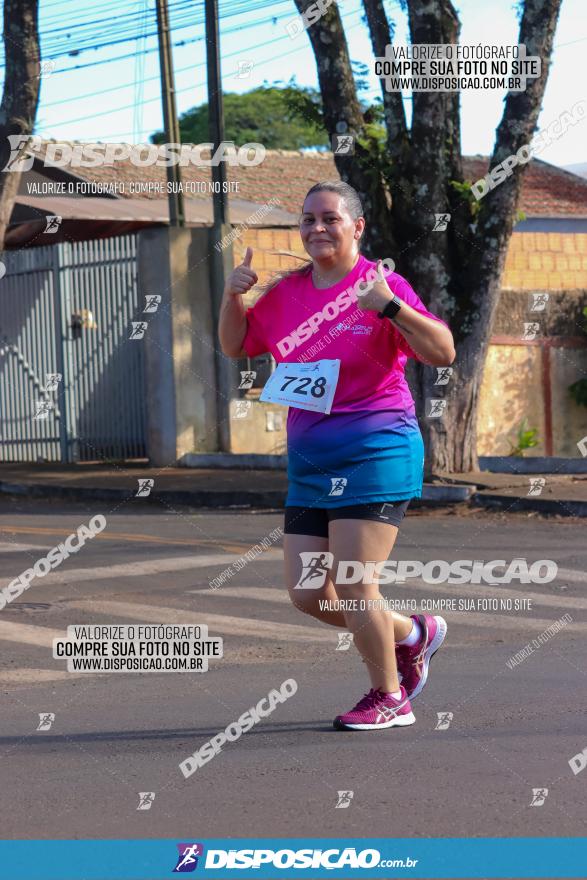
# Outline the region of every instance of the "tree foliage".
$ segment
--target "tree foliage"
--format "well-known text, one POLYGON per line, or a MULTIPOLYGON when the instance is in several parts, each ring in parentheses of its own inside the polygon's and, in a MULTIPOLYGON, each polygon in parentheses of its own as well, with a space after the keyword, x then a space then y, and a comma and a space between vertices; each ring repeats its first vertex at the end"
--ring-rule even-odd
MULTIPOLYGON (((224 107, 225 139, 241 145, 250 142, 260 142, 268 149, 285 149, 294 150, 311 147, 330 148, 330 142, 323 121, 321 96, 316 89, 300 86, 291 81, 281 87, 264 85, 241 94, 225 93, 223 97, 224 107)), ((208 117, 208 104, 204 103, 183 113, 179 118, 180 136, 183 143, 205 143, 209 141, 208 117)), ((164 133, 159 131, 150 138, 155 143, 162 143, 165 139, 164 133)))

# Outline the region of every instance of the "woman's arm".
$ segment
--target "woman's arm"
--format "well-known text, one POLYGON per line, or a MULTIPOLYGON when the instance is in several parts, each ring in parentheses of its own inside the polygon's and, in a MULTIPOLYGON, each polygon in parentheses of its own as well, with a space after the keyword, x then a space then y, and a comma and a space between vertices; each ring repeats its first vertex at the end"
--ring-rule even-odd
POLYGON ((219 324, 219 338, 222 351, 226 356, 235 358, 248 356, 241 346, 247 331, 246 308, 241 297, 238 295, 227 293, 225 289, 220 307, 219 324))
MULTIPOLYGON (((411 348, 421 360, 433 366, 448 366, 453 363, 456 355, 452 333, 445 325, 424 315, 393 294, 385 280, 375 282, 366 294, 358 297, 358 304, 360 308, 371 310, 382 311, 393 298, 402 305, 397 314, 391 319, 394 325, 406 340, 411 348)), ((383 275, 378 263, 379 276, 383 275)))
POLYGON ((219 322, 219 339, 223 353, 229 357, 236 358, 247 356, 242 346, 247 330, 246 308, 241 297, 258 282, 258 276, 251 267, 251 263, 253 252, 251 248, 247 248, 246 254, 242 264, 236 267, 227 279, 220 307, 219 322))
POLYGON ((454 362, 456 356, 452 332, 443 324, 418 312, 406 303, 401 300, 401 308, 395 317, 391 321, 421 360, 433 366, 448 366, 454 362))

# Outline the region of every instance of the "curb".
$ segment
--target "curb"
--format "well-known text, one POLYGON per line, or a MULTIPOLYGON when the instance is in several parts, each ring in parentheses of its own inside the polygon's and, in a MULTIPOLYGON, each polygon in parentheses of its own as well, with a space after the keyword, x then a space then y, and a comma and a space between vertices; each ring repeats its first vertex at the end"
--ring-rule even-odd
POLYGON ((532 456, 527 458, 510 456, 479 456, 479 468, 490 473, 497 473, 521 475, 534 474, 561 474, 570 475, 587 473, 587 458, 575 458, 532 456))
MULTIPOLYGON (((268 490, 264 491, 211 491, 161 490, 152 492, 149 496, 137 497, 134 489, 126 489, 35 484, 18 484, 0 481, 0 495, 22 497, 87 501, 123 502, 132 500, 133 504, 146 504, 181 505, 213 509, 283 509, 286 495, 285 491, 268 490)), ((587 517, 587 501, 560 500, 502 495, 477 491, 476 485, 446 485, 424 484, 421 498, 413 499, 413 507, 432 507, 446 504, 467 503, 472 506, 517 511, 531 511, 562 516, 587 517)))
POLYGON ((283 470, 287 469, 288 455, 266 454, 198 453, 185 453, 177 462, 178 466, 193 469, 208 469, 213 468, 226 469, 283 470))
MULTIPOLYGON (((91 501, 126 501, 132 499, 134 503, 151 503, 178 504, 211 508, 252 508, 283 509, 287 492, 274 490, 258 491, 245 491, 169 490, 153 491, 150 495, 138 497, 133 489, 32 484, 17 484, 0 481, 0 494, 38 498, 91 501)), ((422 496, 413 500, 414 506, 431 506, 467 502, 478 487, 471 485, 448 486, 429 484, 424 484, 422 496)))
POLYGON ((587 517, 587 501, 560 500, 535 498, 529 498, 476 492, 471 498, 471 503, 476 506, 497 509, 515 511, 532 511, 540 513, 574 517, 587 517))
POLYGON ((84 487, 49 486, 36 484, 13 484, 0 481, 0 494, 24 497, 86 501, 118 501, 123 502, 132 499, 133 503, 153 504, 159 502, 165 504, 174 504, 207 508, 284 508, 285 493, 280 491, 251 492, 243 491, 198 491, 166 490, 154 491, 150 495, 137 497, 134 490, 84 487))
POLYGON ((424 484, 421 498, 416 500, 433 502, 438 504, 445 503, 453 503, 469 501, 471 497, 477 490, 477 486, 471 484, 449 485, 424 484))

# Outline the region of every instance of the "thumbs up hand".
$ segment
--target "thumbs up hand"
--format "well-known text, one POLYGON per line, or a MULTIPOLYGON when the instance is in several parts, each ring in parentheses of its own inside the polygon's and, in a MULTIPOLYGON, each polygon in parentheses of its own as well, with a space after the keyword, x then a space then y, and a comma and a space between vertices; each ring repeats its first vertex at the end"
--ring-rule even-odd
POLYGON ((258 281, 258 276, 251 266, 253 254, 252 248, 247 247, 246 253, 242 263, 236 267, 226 280, 225 290, 225 294, 236 295, 241 295, 247 293, 258 281))
POLYGON ((378 260, 376 270, 369 269, 366 274, 366 279, 360 282, 357 286, 357 304, 360 309, 380 311, 394 296, 388 285, 386 280, 385 271, 389 272, 394 270, 394 265, 391 259, 378 260))

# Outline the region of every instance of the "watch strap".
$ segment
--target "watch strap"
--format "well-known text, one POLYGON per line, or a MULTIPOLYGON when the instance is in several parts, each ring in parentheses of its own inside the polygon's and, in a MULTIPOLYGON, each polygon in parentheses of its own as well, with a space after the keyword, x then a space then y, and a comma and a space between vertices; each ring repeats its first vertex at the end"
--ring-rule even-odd
POLYGON ((392 299, 388 302, 382 311, 378 312, 378 316, 381 318, 388 318, 393 319, 401 309, 401 301, 394 295, 392 299))

